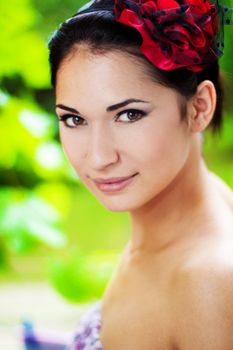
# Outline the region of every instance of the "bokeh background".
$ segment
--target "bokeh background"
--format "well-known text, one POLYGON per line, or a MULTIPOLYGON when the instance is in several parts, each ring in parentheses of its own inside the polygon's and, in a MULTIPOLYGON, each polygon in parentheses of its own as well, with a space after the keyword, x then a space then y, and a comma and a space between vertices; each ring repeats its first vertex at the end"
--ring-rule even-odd
MULTIPOLYGON (((17 287, 23 293, 25 285, 25 309, 29 302, 28 298, 40 290, 39 286, 46 284, 68 305, 81 306, 101 297, 107 282, 118 260, 121 250, 128 239, 129 231, 129 223, 127 213, 110 213, 100 205, 92 195, 87 192, 70 166, 60 146, 57 121, 54 109, 54 95, 50 86, 47 43, 52 32, 63 20, 73 15, 84 2, 72 0, 10 0, 6 1, 0 0, 0 223, 0 308, 8 304, 3 301, 13 291, 10 299, 12 303, 17 296, 17 287)), ((219 175, 233 188, 233 111, 232 107, 233 77, 233 26, 225 27, 225 54, 220 60, 226 88, 226 105, 224 123, 221 133, 214 135, 209 132, 205 133, 203 154, 210 169, 219 175)), ((11 325, 11 321, 7 319, 7 310, 5 310, 4 319, 0 319, 0 325, 11 325)), ((230 7, 233 2, 225 1, 230 7)), ((10 302, 9 307, 14 308, 10 302)), ((37 300, 39 306, 40 297, 37 300)))

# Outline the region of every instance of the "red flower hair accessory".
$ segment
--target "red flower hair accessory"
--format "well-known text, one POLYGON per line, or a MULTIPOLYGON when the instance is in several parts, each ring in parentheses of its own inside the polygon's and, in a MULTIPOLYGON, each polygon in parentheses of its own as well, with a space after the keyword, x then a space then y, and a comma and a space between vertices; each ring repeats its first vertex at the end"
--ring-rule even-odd
POLYGON ((213 4, 208 0, 114 0, 114 10, 117 21, 126 25, 134 28, 140 33, 142 38, 141 51, 153 65, 163 70, 171 70, 182 67, 197 72, 202 70, 219 57, 222 53, 223 41, 219 43, 216 40, 219 28, 219 19, 224 17, 218 16, 219 10, 218 4, 213 4))

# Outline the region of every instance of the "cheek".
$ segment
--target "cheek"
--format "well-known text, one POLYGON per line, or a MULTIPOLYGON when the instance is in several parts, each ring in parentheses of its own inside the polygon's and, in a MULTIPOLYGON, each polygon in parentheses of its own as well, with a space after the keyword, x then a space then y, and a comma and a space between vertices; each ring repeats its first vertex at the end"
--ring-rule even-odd
POLYGON ((62 146, 67 157, 71 164, 75 169, 77 172, 81 172, 82 166, 84 155, 85 146, 84 144, 84 140, 74 131, 61 127, 60 130, 60 138, 62 146))
POLYGON ((147 181, 155 180, 159 182, 163 180, 165 181, 176 175, 182 167, 187 159, 189 152, 189 147, 190 141, 184 124, 181 124, 180 121, 166 123, 164 119, 164 123, 155 123, 158 125, 145 125, 143 132, 138 140, 131 147, 131 151, 135 156, 142 171, 145 171, 145 176, 148 176, 147 181), (154 179, 151 175, 155 175, 154 179))

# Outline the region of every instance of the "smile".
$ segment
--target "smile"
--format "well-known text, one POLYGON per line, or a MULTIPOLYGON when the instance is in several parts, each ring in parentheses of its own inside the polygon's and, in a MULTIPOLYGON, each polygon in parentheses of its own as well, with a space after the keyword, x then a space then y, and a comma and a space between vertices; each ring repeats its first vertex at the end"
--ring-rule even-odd
POLYGON ((135 174, 129 177, 123 178, 122 180, 118 180, 114 182, 113 180, 98 181, 94 181, 95 184, 98 189, 103 192, 117 192, 122 190, 130 184, 133 180, 136 175, 138 175, 138 173, 135 174), (110 182, 107 182, 108 181, 110 182))

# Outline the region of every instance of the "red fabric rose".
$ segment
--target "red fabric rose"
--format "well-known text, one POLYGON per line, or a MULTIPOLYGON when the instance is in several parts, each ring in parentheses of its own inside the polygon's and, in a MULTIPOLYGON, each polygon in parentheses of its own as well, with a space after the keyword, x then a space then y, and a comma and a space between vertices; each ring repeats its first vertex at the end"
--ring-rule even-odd
POLYGON ((164 70, 171 70, 176 68, 185 67, 190 70, 198 72, 203 69, 209 64, 215 60, 218 55, 215 45, 215 37, 218 31, 217 7, 208 0, 119 0, 115 0, 114 9, 117 21, 134 28, 141 34, 142 42, 140 49, 143 54, 157 67, 164 70))

